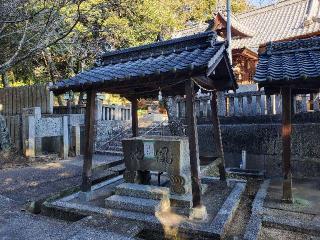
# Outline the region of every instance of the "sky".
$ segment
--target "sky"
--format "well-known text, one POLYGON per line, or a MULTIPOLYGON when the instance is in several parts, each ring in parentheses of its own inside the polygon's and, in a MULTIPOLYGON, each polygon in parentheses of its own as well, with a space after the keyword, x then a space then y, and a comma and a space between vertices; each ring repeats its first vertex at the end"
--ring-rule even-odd
POLYGON ((262 6, 270 4, 276 2, 275 0, 249 0, 249 2, 256 6, 262 6))

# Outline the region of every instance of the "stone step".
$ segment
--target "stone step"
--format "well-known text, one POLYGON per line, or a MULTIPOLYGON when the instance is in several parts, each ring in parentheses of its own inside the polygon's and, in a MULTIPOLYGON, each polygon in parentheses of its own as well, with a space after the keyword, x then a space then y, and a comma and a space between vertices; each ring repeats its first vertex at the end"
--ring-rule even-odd
POLYGON ((191 208, 192 198, 191 194, 181 195, 174 195, 170 194, 170 192, 169 188, 165 187, 161 187, 149 185, 145 185, 129 183, 125 183, 118 185, 115 189, 115 193, 120 196, 125 196, 157 200, 168 199, 169 197, 170 201, 170 205, 174 207, 191 208))
POLYGON ((118 159, 120 160, 109 161, 111 162, 106 162, 99 164, 95 165, 92 169, 94 171, 102 170, 106 170, 113 167, 118 166, 124 163, 124 160, 122 159, 118 159))
POLYGON ((123 156, 123 151, 119 151, 107 150, 96 150, 95 153, 98 154, 112 155, 115 156, 123 156))
POLYGON ((139 198, 126 196, 114 195, 113 195, 105 199, 105 207, 110 208, 124 210, 128 211, 137 212, 148 213, 153 214, 161 209, 165 207, 169 203, 166 201, 161 201, 150 199, 139 198))
POLYGON ((112 150, 113 151, 122 151, 122 147, 112 146, 110 146, 106 149, 110 151, 112 150))
POLYGON ((113 171, 107 170, 101 170, 97 171, 94 171, 93 173, 92 180, 93 184, 97 184, 110 179, 115 177, 119 175, 119 173, 113 171))
POLYGON ((115 188, 115 192, 117 195, 124 196, 133 197, 149 199, 156 200, 160 200, 166 197, 166 199, 169 195, 169 188, 149 185, 145 185, 130 183, 124 183, 119 185, 115 188))
POLYGON ((124 163, 110 168, 108 170, 115 172, 117 172, 119 174, 123 174, 123 172, 124 172, 126 168, 124 163))

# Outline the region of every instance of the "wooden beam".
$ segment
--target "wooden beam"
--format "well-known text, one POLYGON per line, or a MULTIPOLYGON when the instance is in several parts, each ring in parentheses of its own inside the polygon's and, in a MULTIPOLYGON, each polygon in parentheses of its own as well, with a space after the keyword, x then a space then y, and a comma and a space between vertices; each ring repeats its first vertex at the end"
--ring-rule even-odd
POLYGON ((285 86, 282 90, 282 143, 283 151, 282 155, 283 167, 283 200, 291 203, 293 202, 292 189, 292 181, 291 160, 291 134, 292 130, 291 115, 292 110, 291 105, 292 103, 291 88, 285 86))
POLYGON ((225 163, 224 158, 224 153, 222 139, 220 125, 219 116, 218 118, 218 113, 217 96, 216 91, 213 91, 212 94, 211 103, 212 119, 213 127, 214 141, 215 149, 218 155, 218 159, 217 160, 219 161, 218 166, 219 170, 220 180, 225 181, 226 179, 225 163))
POLYGON ((84 142, 85 140, 84 158, 83 167, 82 180, 81 191, 83 192, 87 192, 91 191, 92 179, 92 162, 94 147, 94 134, 95 116, 96 106, 95 102, 96 96, 96 91, 94 90, 88 90, 87 93, 87 99, 85 117, 85 135, 84 142))
POLYGON ((191 80, 187 80, 185 84, 186 100, 186 110, 187 126, 187 130, 189 141, 190 160, 191 174, 191 178, 193 203, 193 207, 200 207, 202 203, 201 202, 201 182, 199 173, 200 169, 199 150, 198 141, 197 122, 195 110, 195 103, 194 82, 191 80))

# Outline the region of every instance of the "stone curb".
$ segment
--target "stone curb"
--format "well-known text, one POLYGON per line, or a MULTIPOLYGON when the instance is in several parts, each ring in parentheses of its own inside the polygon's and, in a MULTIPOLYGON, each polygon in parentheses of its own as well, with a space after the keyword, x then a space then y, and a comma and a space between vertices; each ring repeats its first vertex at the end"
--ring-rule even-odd
POLYGON ((234 187, 232 191, 223 204, 221 208, 210 225, 210 231, 222 237, 225 233, 227 227, 231 221, 239 205, 241 196, 243 193, 245 189, 246 185, 246 183, 242 182, 236 182, 234 187))
MULTIPOLYGON (((233 185, 233 189, 223 204, 220 210, 212 222, 204 226, 198 226, 188 222, 183 222, 179 227, 179 232, 189 234, 196 238, 200 235, 203 237, 211 239, 220 239, 225 232, 228 225, 232 219, 235 212, 239 205, 241 196, 245 189, 246 182, 240 181, 229 181, 228 183, 233 185)), ((46 203, 47 207, 51 207, 53 211, 56 210, 68 213, 76 213, 83 216, 86 216, 94 214, 100 214, 107 217, 124 218, 135 221, 141 221, 145 223, 147 227, 160 231, 162 231, 163 227, 160 220, 157 216, 137 212, 133 212, 122 210, 108 209, 100 207, 89 206, 82 204, 67 202, 78 196, 79 192, 50 203, 46 203)), ((104 186, 115 182, 115 179, 110 179, 109 181, 102 183, 104 186)), ((205 180, 210 182, 218 180, 209 178, 205 180)), ((100 188, 96 184, 95 188, 100 188)))
POLYGON ((304 234, 320 236, 320 226, 315 224, 311 221, 304 222, 294 219, 286 218, 279 216, 263 216, 262 221, 263 226, 286 230, 290 231, 299 232, 304 234))
POLYGON ((252 213, 244 235, 244 239, 247 240, 254 240, 258 239, 259 234, 262 224, 263 205, 264 203, 265 198, 267 195, 267 191, 269 187, 270 183, 270 179, 264 181, 262 185, 260 187, 256 195, 252 205, 252 213))

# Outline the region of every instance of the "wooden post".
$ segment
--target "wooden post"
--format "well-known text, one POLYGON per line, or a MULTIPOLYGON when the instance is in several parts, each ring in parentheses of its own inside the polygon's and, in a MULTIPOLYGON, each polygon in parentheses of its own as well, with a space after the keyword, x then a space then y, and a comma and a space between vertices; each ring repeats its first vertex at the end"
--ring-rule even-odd
POLYGON ((213 130, 215 147, 216 151, 218 154, 218 158, 219 162, 218 166, 219 170, 220 180, 225 181, 226 179, 225 165, 224 158, 224 154, 222 140, 221 134, 220 123, 218 115, 217 96, 216 91, 213 91, 212 94, 211 104, 212 116, 213 130))
MULTIPOLYGON (((131 99, 132 107, 132 133, 133 137, 137 137, 139 135, 138 118, 138 101, 136 98, 132 98, 134 99, 131 99)), ((151 176, 150 171, 137 171, 137 183, 144 184, 150 184, 151 176)))
POLYGON ((85 139, 84 137, 85 142, 84 157, 83 167, 82 180, 81 191, 83 192, 87 192, 91 191, 92 179, 92 162, 94 146, 94 134, 95 114, 95 110, 96 106, 95 102, 96 96, 96 91, 94 90, 88 90, 87 93, 87 99, 85 115, 85 139))
POLYGON ((292 101, 291 100, 291 88, 287 87, 283 88, 282 89, 282 143, 283 151, 282 155, 283 165, 283 200, 287 202, 293 202, 292 189, 292 182, 291 161, 291 134, 292 130, 291 117, 291 110, 292 112, 291 105, 292 101))
POLYGON ((190 160, 191 173, 192 187, 193 207, 195 208, 201 206, 201 182, 199 174, 200 170, 199 149, 198 143, 197 122, 195 110, 194 82, 191 80, 187 80, 185 85, 186 101, 186 109, 187 127, 187 131, 189 140, 190 160))
POLYGON ((137 137, 139 133, 138 124, 138 112, 137 114, 138 106, 138 101, 135 97, 134 99, 131 99, 132 109, 131 116, 132 114, 132 135, 133 137, 137 137))

